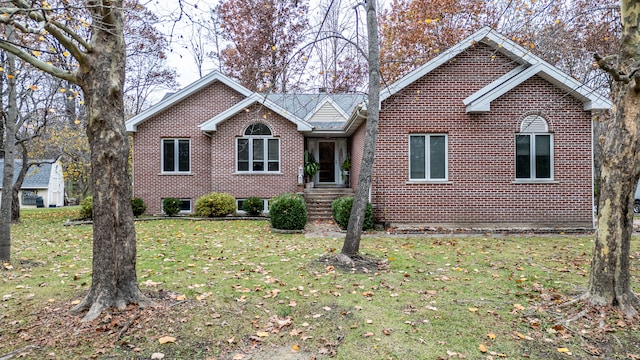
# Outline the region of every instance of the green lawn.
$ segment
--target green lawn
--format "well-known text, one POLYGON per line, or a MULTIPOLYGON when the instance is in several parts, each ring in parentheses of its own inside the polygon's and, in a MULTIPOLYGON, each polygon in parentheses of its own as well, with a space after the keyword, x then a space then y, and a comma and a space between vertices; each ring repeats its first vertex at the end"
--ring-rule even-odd
MULTIPOLYGON (((266 221, 215 221, 159 220, 137 222, 139 286, 160 305, 156 308, 140 310, 133 306, 123 313, 113 309, 93 322, 84 323, 67 312, 86 292, 91 282, 91 225, 63 227, 64 219, 76 217, 73 209, 24 210, 22 223, 13 227, 13 261, 0 269, 0 357, 17 350, 15 357, 46 359, 109 359, 132 358, 149 359, 162 353, 165 359, 304 359, 332 357, 339 359, 555 359, 596 359, 602 353, 613 359, 640 359, 640 338, 638 327, 608 314, 601 322, 597 313, 566 323, 580 308, 554 306, 581 292, 587 284, 593 237, 572 235, 532 236, 475 235, 471 236, 392 236, 381 233, 364 236, 360 247, 366 256, 381 261, 377 268, 344 270, 317 260, 341 248, 343 239, 272 233, 266 221)), ((632 282, 638 290, 640 246, 634 238, 632 253, 632 282)))

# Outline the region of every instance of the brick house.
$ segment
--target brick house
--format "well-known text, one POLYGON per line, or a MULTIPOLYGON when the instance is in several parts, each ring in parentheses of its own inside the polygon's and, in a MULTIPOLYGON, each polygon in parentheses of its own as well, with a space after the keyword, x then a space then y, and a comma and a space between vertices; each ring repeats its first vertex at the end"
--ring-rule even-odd
MULTIPOLYGON (((592 142, 592 114, 612 108, 610 101, 489 28, 484 28, 383 90, 371 198, 377 220, 388 223, 453 226, 476 226, 593 227, 592 142)), ((357 182, 364 144, 366 96, 346 94, 255 94, 218 72, 214 72, 127 121, 127 130, 133 134, 133 195, 144 199, 150 213, 160 214, 162 198, 175 197, 182 199, 184 213, 192 212, 197 197, 213 191, 230 193, 241 201, 251 195, 267 199, 281 193, 301 191, 301 171, 304 150, 309 150, 320 163, 320 171, 313 179, 319 189, 353 187, 357 182), (345 159, 350 159, 352 166, 348 182, 340 168, 345 159)))

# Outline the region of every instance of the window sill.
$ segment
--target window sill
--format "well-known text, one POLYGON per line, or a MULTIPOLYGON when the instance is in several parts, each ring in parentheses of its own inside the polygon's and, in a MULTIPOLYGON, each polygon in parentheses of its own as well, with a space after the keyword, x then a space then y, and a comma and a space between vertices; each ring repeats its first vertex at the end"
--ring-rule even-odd
POLYGON ((159 175, 163 176, 167 175, 174 176, 190 176, 194 174, 191 172, 161 172, 159 175))
POLYGON ((511 183, 515 184, 559 184, 559 181, 553 180, 532 179, 531 179, 519 179, 521 180, 516 180, 511 183))
POLYGON ((411 180, 405 183, 406 185, 410 185, 429 184, 452 184, 452 182, 447 180, 411 180))
POLYGON ((236 172, 232 175, 241 175, 256 176, 254 175, 262 176, 269 175, 274 176, 279 175, 283 175, 283 173, 281 172, 236 172))

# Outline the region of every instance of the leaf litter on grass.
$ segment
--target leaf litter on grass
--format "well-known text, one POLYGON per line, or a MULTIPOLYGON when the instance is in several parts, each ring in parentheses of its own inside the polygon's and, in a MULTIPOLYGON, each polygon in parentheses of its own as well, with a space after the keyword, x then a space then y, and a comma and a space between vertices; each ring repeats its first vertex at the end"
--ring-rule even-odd
POLYGON ((137 223, 139 260, 138 265, 141 288, 163 306, 151 309, 110 310, 94 322, 80 323, 79 318, 67 315, 72 302, 82 297, 90 281, 90 226, 60 231, 54 222, 39 230, 25 224, 18 226, 17 256, 28 261, 35 259, 42 266, 16 266, 3 272, 3 292, 11 296, 0 304, 6 312, 0 315, 0 355, 35 343, 27 352, 41 358, 83 358, 148 357, 161 353, 168 359, 193 358, 229 359, 236 356, 247 359, 268 358, 274 354, 326 356, 349 359, 406 358, 474 358, 483 357, 535 358, 540 356, 566 358, 567 354, 556 349, 568 349, 573 355, 610 354, 614 351, 626 351, 632 359, 637 331, 633 324, 610 323, 616 333, 604 332, 602 336, 614 334, 627 347, 602 346, 598 337, 583 325, 553 326, 570 311, 559 313, 547 306, 564 300, 576 290, 573 284, 584 284, 590 249, 589 238, 572 236, 547 237, 476 236, 472 237, 380 236, 364 237, 362 245, 366 265, 344 268, 322 261, 330 258, 341 245, 340 238, 271 234, 266 222, 204 222, 171 220, 137 223), (160 344, 164 336, 176 340, 160 344), (33 244, 42 244, 46 250, 40 250, 33 244))

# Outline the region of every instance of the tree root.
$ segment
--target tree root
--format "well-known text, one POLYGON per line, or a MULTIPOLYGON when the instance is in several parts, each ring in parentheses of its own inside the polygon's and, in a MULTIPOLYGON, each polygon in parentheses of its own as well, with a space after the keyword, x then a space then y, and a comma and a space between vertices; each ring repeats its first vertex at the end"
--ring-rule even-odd
POLYGON ((114 299, 114 298, 103 291, 91 289, 89 292, 81 302, 70 310, 71 314, 77 315, 88 309, 88 311, 81 321, 86 322, 94 320, 105 310, 112 307, 120 310, 124 310, 128 304, 137 304, 139 308, 156 307, 158 304, 144 296, 140 290, 136 289, 133 295, 123 298, 114 299))
POLYGON ((23 348, 12 351, 4 355, 2 355, 0 356, 0 360, 8 360, 12 358, 17 355, 21 354, 21 353, 31 349, 39 347, 36 345, 28 345, 24 347, 23 348))

